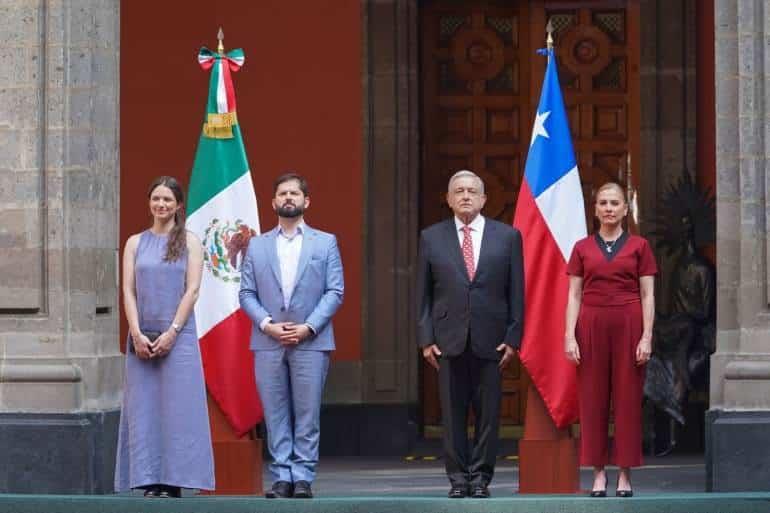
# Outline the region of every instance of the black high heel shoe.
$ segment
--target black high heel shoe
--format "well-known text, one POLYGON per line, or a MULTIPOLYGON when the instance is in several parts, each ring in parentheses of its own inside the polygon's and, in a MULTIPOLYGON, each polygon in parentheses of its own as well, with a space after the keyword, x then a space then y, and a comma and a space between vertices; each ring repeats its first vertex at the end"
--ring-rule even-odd
POLYGON ((607 495, 606 490, 608 479, 605 471, 605 483, 604 490, 592 490, 589 495, 589 496, 593 498, 606 497, 607 495))
MULTIPOLYGON (((616 484, 616 491, 615 493, 616 497, 624 498, 628 498, 633 497, 633 491, 632 489, 624 490, 618 490, 616 484)), ((619 478, 618 480, 618 485, 619 483, 619 478)))

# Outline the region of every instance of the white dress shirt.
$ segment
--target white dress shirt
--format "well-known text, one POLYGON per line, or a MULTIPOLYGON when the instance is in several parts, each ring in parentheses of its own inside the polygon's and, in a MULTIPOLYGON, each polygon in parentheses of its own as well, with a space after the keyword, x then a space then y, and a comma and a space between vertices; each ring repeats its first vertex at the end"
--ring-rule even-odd
POLYGON ((299 261, 303 240, 303 234, 304 228, 301 222, 292 236, 287 236, 280 227, 276 238, 277 252, 281 275, 281 283, 284 300, 284 307, 288 308, 291 297, 296 284, 296 280, 299 261))
MULTIPOLYGON (((292 294, 295 287, 299 261, 303 242, 304 223, 300 223, 296 228, 295 232, 292 236, 288 236, 284 233, 283 229, 279 226, 276 238, 276 245, 281 277, 281 288, 283 296, 284 307, 288 309, 292 294)), ((263 332, 266 325, 272 321, 272 317, 266 317, 260 324, 260 328, 263 332)))
MULTIPOLYGON (((479 214, 475 218, 468 226, 471 228, 471 234, 474 264, 474 270, 478 270, 479 257, 485 223, 485 218, 479 214)), ((460 219, 455 216, 454 218, 458 236, 458 238, 461 250, 464 237, 463 228, 465 225, 460 219)))

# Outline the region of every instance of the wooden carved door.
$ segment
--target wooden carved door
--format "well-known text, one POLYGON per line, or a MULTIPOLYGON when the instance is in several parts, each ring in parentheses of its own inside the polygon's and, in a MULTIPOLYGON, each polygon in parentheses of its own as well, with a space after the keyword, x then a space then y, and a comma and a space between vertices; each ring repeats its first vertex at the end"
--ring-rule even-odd
MULTIPOLYGON (((427 226, 452 215, 444 200, 449 177, 459 169, 471 169, 484 179, 488 199, 483 215, 511 224, 521 182, 532 125, 546 62, 534 52, 544 44, 547 19, 554 24, 559 70, 585 195, 587 220, 592 228, 592 192, 605 181, 617 181, 635 193, 638 177, 631 171, 639 168, 638 1, 475 1, 432 0, 424 2, 421 13, 422 75, 422 120, 421 227, 427 226)), ((526 376, 517 360, 503 375, 502 424, 519 425, 523 422, 526 376)), ((422 384, 423 424, 436 426, 441 422, 436 372, 423 363, 422 384)))
MULTIPOLYGON (((640 106, 639 89, 639 1, 606 1, 541 2, 533 3, 531 24, 538 27, 544 26, 550 18, 554 29, 555 48, 559 65, 559 76, 570 124, 584 195, 589 233, 594 227, 592 193, 602 184, 609 181, 617 182, 627 189, 632 206, 629 222, 634 230, 637 223, 637 192, 639 185, 640 106)), ((545 61, 536 58, 532 63, 532 77, 542 77, 545 69, 545 61)))
MULTIPOLYGON (((421 225, 426 226, 452 215, 445 201, 448 179, 459 169, 471 169, 484 179, 488 200, 483 213, 488 217, 511 223, 520 184, 529 136, 529 41, 526 5, 460 4, 456 2, 434 2, 425 7, 422 20, 423 60, 423 125, 424 155, 422 179, 421 225)), ((521 424, 523 412, 520 362, 516 360, 503 374, 502 423, 521 424)), ((440 423, 436 372, 427 367, 423 367, 423 421, 428 425, 440 423)))

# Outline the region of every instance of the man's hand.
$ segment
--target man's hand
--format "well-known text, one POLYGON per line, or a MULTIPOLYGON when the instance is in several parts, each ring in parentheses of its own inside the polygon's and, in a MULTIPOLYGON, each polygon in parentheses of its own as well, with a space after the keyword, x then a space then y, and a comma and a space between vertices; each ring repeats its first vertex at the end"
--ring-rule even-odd
POLYGON ((283 332, 279 340, 283 345, 295 345, 311 336, 312 332, 307 324, 284 323, 283 332))
POLYGON ((286 334, 288 327, 294 324, 290 322, 275 323, 271 322, 266 324, 263 331, 269 336, 283 344, 282 338, 286 334))
POLYGON ((501 358, 499 364, 499 369, 504 369, 509 365, 513 358, 515 354, 515 350, 507 344, 503 343, 496 347, 497 352, 502 352, 501 358))
POLYGON ((436 344, 431 345, 427 346, 422 349, 423 356, 428 363, 435 369, 438 370, 439 366, 438 362, 436 358, 442 354, 440 350, 436 344))

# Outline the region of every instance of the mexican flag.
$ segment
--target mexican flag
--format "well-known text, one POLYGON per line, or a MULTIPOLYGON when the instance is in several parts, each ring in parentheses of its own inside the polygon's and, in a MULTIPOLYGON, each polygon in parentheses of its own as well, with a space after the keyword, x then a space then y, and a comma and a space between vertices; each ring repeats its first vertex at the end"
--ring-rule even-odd
POLYGON ((239 437, 262 420, 262 409, 255 385, 253 357, 249 349, 251 321, 240 308, 238 297, 240 282, 240 269, 251 237, 260 233, 256 198, 237 117, 234 90, 231 74, 243 66, 244 54, 240 48, 224 54, 213 52, 204 47, 197 56, 202 69, 211 71, 206 113, 190 180, 187 208, 187 228, 202 240, 204 252, 204 267, 199 298, 194 308, 207 388, 239 437))

